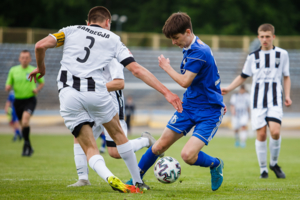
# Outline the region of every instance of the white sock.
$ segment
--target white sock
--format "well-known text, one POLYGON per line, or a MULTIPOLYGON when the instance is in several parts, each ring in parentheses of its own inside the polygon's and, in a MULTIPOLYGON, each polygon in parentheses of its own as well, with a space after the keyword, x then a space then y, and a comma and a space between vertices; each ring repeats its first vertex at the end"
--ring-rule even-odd
POLYGON ((74 158, 76 167, 79 180, 83 179, 84 180, 88 180, 88 173, 87 158, 83 150, 80 145, 81 144, 74 144, 74 158))
POLYGON ((149 139, 144 137, 139 137, 141 138, 138 138, 131 140, 130 141, 132 147, 134 152, 135 152, 145 147, 148 147, 149 145, 149 139))
POLYGON ((142 183, 142 180, 141 180, 138 166, 135 154, 134 155, 133 149, 131 145, 131 142, 127 142, 127 143, 121 145, 117 145, 117 148, 120 155, 125 162, 126 165, 132 177, 134 185, 138 182, 138 183, 142 183))
POLYGON ((107 178, 113 175, 110 170, 106 167, 104 159, 101 155, 93 155, 89 160, 89 164, 92 169, 103 179, 107 182, 107 178))
POLYGON ((244 130, 240 132, 240 137, 241 143, 244 143, 245 145, 247 138, 247 132, 248 131, 244 130))
POLYGON ((280 151, 281 143, 281 136, 278 140, 274 140, 271 136, 270 139, 269 145, 270 153, 270 164, 271 166, 275 166, 277 164, 280 151))
POLYGON ((259 141, 256 139, 255 143, 257 156, 259 165, 260 167, 260 173, 262 173, 264 171, 268 172, 267 165, 267 140, 265 141, 259 141))

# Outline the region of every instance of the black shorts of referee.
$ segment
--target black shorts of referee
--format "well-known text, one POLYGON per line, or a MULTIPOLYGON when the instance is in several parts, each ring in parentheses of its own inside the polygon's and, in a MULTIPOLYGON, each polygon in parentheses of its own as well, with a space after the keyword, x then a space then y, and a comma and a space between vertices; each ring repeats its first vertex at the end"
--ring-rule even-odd
POLYGON ((17 116, 20 122, 22 120, 22 116, 24 111, 26 111, 30 114, 33 115, 33 113, 35 109, 37 102, 37 100, 35 96, 25 99, 15 99, 14 102, 14 106, 17 116))

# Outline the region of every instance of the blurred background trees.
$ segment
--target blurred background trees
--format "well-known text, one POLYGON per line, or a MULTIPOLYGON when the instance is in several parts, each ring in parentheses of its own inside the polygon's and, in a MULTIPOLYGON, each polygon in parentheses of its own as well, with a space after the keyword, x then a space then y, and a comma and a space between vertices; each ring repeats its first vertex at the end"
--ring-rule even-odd
MULTIPOLYGON (((26 0, 1 0, 0 5, 0 26, 7 27, 24 27, 37 28, 58 29, 70 25, 85 24, 85 19, 90 8, 94 6, 101 5, 106 7, 114 14, 123 15, 127 16, 127 22, 122 25, 122 30, 128 32, 148 32, 161 33, 162 26, 170 14, 180 11, 186 12, 191 16, 195 33, 200 34, 233 35, 256 35, 257 27, 263 23, 270 23, 275 26, 277 35, 300 35, 300 10, 298 0, 253 0, 249 1, 241 0, 156 0, 147 1, 141 0, 26 0)), ((112 23, 112 31, 116 30, 115 22, 112 23)))

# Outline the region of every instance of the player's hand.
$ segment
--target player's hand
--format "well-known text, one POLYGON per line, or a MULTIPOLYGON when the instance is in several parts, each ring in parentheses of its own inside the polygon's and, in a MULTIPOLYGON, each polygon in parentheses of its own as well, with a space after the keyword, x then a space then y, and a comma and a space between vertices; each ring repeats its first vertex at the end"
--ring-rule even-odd
POLYGON ((224 111, 224 116, 226 114, 227 110, 227 106, 225 104, 224 111))
POLYGON ((34 89, 33 92, 34 94, 38 94, 38 90, 36 89, 34 89))
POLYGON ((37 68, 35 69, 30 73, 28 77, 30 79, 30 83, 31 82, 33 78, 35 83, 36 83, 36 75, 39 74, 40 74, 38 77, 38 79, 42 78, 45 74, 45 70, 41 71, 37 68))
POLYGON ((171 92, 170 92, 166 94, 165 97, 168 102, 180 113, 183 111, 182 104, 182 102, 179 97, 175 94, 171 92))
POLYGON ((287 107, 291 106, 292 102, 293 101, 289 98, 291 97, 286 97, 285 100, 285 106, 287 107))
POLYGON ((170 68, 170 61, 168 57, 167 59, 162 55, 158 57, 159 66, 163 69, 166 70, 169 66, 170 68))
POLYGON ((230 91, 226 88, 221 88, 221 91, 222 95, 225 95, 229 93, 230 91))

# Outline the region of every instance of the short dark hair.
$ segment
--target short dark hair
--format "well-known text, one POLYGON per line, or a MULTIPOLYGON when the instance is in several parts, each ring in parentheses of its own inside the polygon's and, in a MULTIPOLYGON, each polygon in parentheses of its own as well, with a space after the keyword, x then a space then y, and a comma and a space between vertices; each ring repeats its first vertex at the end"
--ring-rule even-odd
POLYGON ((22 53, 29 53, 29 54, 31 58, 31 54, 29 50, 23 50, 19 53, 21 54, 22 53))
POLYGON ((108 9, 102 6, 97 6, 90 9, 90 10, 88 14, 88 22, 91 23, 99 22, 101 23, 106 20, 109 19, 111 22, 111 15, 108 9))
POLYGON ((179 13, 174 13, 166 20, 165 25, 164 25, 162 30, 164 34, 167 38, 170 38, 175 35, 179 33, 184 34, 188 28, 189 29, 190 29, 192 33, 192 26, 191 19, 186 13, 178 12, 179 13))
POLYGON ((270 31, 271 31, 272 35, 276 34, 275 33, 275 29, 273 25, 271 24, 266 23, 261 25, 260 25, 258 29, 258 35, 260 31, 265 31, 263 32, 270 31))

